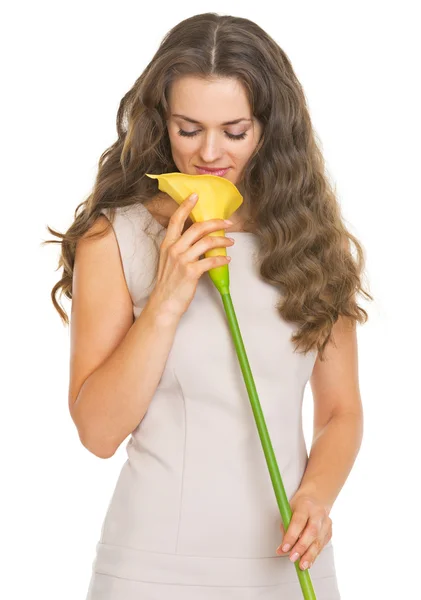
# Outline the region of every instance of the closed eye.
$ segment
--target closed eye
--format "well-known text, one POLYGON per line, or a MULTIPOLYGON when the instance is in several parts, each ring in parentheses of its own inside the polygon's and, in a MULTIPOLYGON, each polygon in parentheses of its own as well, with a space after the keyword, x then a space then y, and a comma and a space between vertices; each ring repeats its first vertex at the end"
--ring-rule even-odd
MULTIPOLYGON (((227 132, 223 132, 228 136, 229 139, 234 140, 241 140, 247 137, 247 132, 243 132, 242 134, 236 135, 231 134, 227 132)), ((200 131, 191 132, 187 132, 181 129, 179 129, 177 133, 181 136, 189 137, 193 137, 197 135, 200 131)))

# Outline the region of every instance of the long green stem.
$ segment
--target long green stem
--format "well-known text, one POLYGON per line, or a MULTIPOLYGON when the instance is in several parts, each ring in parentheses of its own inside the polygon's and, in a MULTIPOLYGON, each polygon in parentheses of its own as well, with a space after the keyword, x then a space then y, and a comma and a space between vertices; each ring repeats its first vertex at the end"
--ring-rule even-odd
MULTIPOLYGON (((285 490, 271 442, 248 360, 239 327, 231 297, 229 290, 226 288, 220 291, 228 322, 245 382, 256 424, 266 460, 273 487, 285 530, 286 531, 291 520, 292 512, 285 490)), ((294 564, 296 569, 304 600, 317 600, 308 570, 302 571, 299 566, 299 559, 294 564)))

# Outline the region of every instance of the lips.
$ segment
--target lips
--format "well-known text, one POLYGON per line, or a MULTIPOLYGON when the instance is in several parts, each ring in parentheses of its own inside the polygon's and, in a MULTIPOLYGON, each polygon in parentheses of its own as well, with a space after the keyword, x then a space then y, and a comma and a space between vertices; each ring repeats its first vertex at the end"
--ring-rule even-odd
POLYGON ((196 166, 196 169, 199 174, 209 174, 217 176, 222 176, 226 174, 229 169, 230 168, 210 168, 200 167, 196 166))

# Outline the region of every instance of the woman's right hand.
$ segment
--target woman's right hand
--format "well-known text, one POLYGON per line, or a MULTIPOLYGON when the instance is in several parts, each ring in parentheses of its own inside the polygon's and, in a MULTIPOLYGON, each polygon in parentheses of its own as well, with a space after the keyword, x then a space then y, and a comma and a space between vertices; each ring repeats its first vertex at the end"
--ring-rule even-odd
POLYGON ((192 198, 193 194, 181 203, 170 218, 166 234, 161 244, 156 284, 152 293, 155 300, 165 312, 180 318, 185 312, 193 299, 199 279, 203 273, 213 268, 229 263, 229 256, 217 256, 200 259, 198 258, 210 249, 231 246, 235 242, 230 238, 223 236, 210 236, 209 233, 227 228, 230 223, 220 219, 214 219, 194 223, 183 233, 185 222, 195 205, 197 201, 192 198))

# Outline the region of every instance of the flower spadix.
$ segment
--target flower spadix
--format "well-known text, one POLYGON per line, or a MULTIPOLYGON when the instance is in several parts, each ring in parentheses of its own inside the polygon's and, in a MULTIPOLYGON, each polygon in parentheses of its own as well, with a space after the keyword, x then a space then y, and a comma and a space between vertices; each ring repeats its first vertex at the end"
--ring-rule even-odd
MULTIPOLYGON (((196 192, 199 198, 190 214, 192 222, 201 222, 213 219, 227 219, 242 205, 243 197, 232 182, 222 177, 211 175, 193 175, 177 172, 160 174, 146 174, 149 178, 157 179, 159 189, 169 195, 180 205, 187 197, 196 192)), ((221 294, 229 293, 229 275, 228 264, 208 270, 210 277, 221 294)), ((226 247, 212 249, 204 253, 205 257, 218 256, 226 256, 226 247)), ((216 236, 225 236, 225 230, 218 230, 207 235, 216 236)))

